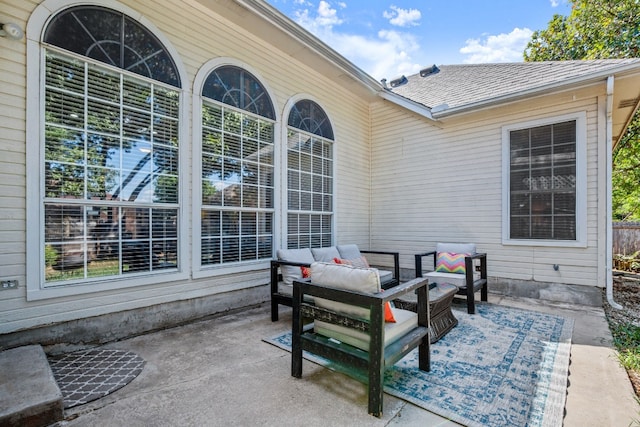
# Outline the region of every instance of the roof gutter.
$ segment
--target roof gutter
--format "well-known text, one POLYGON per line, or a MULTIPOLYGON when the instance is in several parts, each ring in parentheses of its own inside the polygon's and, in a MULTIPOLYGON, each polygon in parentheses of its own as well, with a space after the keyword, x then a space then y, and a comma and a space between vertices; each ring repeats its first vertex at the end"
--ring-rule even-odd
POLYGON ((614 82, 615 76, 609 75, 607 79, 606 94, 606 190, 607 195, 606 200, 607 205, 605 218, 606 228, 606 241, 605 245, 606 249, 605 265, 606 281, 606 295, 608 303, 615 309, 620 309, 624 308, 613 300, 613 280, 612 265, 613 257, 612 194, 613 142, 613 104, 614 82))
POLYGON ((621 73, 638 69, 638 63, 624 65, 595 73, 556 82, 538 87, 507 95, 500 96, 477 102, 432 112, 433 116, 436 120, 455 115, 492 107, 509 102, 520 100, 534 96, 543 94, 561 89, 565 90, 569 87, 574 86, 578 86, 597 82, 610 77, 617 73, 621 73))
POLYGON ((437 121, 433 116, 431 108, 424 106, 424 105, 394 93, 387 90, 383 90, 377 93, 381 98, 391 102, 395 104, 411 111, 423 117, 435 122, 437 121))

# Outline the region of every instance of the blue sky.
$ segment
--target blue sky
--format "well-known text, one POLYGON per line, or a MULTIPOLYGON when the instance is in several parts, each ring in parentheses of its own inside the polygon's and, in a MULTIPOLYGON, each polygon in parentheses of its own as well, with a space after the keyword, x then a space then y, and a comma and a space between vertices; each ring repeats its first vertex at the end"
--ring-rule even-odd
POLYGON ((545 29, 554 14, 568 15, 572 8, 567 0, 342 0, 267 0, 270 4, 308 30, 359 67, 377 79, 414 74, 422 68, 432 65, 522 61, 522 53, 534 30, 545 29))

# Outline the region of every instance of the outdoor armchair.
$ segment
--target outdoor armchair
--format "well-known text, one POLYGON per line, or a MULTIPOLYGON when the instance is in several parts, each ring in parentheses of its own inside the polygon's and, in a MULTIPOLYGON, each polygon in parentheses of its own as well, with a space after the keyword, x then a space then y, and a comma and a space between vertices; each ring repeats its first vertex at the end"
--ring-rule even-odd
POLYGON ((458 289, 457 294, 466 296, 467 302, 467 310, 469 314, 475 314, 475 293, 481 291, 481 301, 488 301, 488 288, 486 257, 486 253, 476 253, 476 244, 468 243, 464 244, 458 243, 436 243, 436 250, 415 255, 415 265, 416 277, 424 277, 429 279, 430 283, 442 284, 446 283, 456 285, 458 289), (433 257, 433 270, 423 274, 423 258, 429 256, 433 257))
POLYGON ((378 270, 366 269, 327 263, 312 263, 311 268, 312 281, 293 281, 292 359, 291 370, 292 376, 300 378, 302 374, 303 351, 317 355, 353 370, 360 370, 368 379, 368 412, 378 417, 382 414, 383 402, 383 380, 385 368, 391 366, 417 347, 419 352, 419 368, 424 371, 430 371, 429 311, 427 287, 429 280, 418 278, 381 292, 378 270), (418 291, 418 313, 389 307, 395 318, 395 323, 385 321, 385 305, 396 298, 418 291), (314 304, 306 302, 310 297, 314 304))

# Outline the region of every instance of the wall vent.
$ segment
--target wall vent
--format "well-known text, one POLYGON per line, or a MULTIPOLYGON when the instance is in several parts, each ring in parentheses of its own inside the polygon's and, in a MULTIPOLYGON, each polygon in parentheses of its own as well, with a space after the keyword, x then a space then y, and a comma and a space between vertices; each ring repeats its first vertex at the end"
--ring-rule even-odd
POLYGON ((627 99, 621 100, 618 106, 620 108, 627 108, 634 107, 640 102, 640 98, 635 98, 633 99, 627 99))

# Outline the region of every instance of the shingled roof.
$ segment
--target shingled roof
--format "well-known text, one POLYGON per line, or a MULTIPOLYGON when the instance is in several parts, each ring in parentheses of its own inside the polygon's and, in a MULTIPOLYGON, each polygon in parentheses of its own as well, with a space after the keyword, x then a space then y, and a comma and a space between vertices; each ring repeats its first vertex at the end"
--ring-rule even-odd
POLYGON ((637 68, 640 64, 640 59, 534 62, 454 65, 443 65, 433 69, 429 68, 406 78, 406 83, 388 89, 394 93, 433 109, 433 113, 457 110, 502 99, 509 99, 518 95, 531 94, 561 85, 567 85, 601 79, 611 73, 623 71, 626 67, 637 68))

